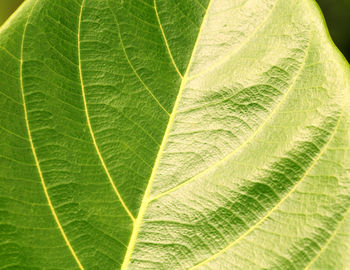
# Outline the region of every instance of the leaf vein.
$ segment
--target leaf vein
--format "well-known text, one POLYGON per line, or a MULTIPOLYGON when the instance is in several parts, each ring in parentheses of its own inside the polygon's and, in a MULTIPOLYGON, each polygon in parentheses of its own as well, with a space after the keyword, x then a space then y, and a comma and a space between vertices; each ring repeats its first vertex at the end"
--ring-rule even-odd
POLYGON ((216 258, 227 251, 231 248, 236 245, 253 231, 261 225, 269 216, 276 211, 279 207, 298 187, 309 174, 317 163, 321 158, 328 148, 329 144, 332 142, 341 121, 344 111, 343 107, 341 114, 338 119, 337 123, 328 141, 325 145, 322 150, 312 163, 309 168, 288 193, 269 211, 257 222, 248 230, 229 245, 211 256, 203 261, 195 265, 188 270, 196 269, 200 266, 204 265, 209 262, 216 258))
POLYGON ((118 35, 125 59, 127 60, 128 64, 137 78, 141 83, 143 86, 156 102, 165 113, 169 116, 170 116, 170 114, 160 102, 154 94, 149 88, 140 76, 131 62, 129 57, 127 53, 121 33, 121 31, 119 23, 115 13, 113 11, 110 5, 110 4, 109 0, 108 1, 108 6, 111 13, 113 15, 114 21, 117 27, 118 31, 118 35))
POLYGON ((154 8, 157 19, 159 26, 161 32, 167 49, 169 55, 173 65, 175 69, 179 76, 183 79, 183 77, 177 66, 170 49, 170 47, 167 40, 162 24, 160 20, 160 19, 157 6, 156 0, 154 0, 154 8))
POLYGON ((80 40, 81 24, 82 13, 85 1, 86 0, 83 0, 82 3, 80 11, 78 27, 78 64, 79 74, 82 93, 83 100, 84 104, 84 109, 90 134, 95 148, 103 168, 112 187, 120 202, 128 215, 131 219, 133 222, 135 219, 122 198, 121 195, 116 187, 103 158, 99 148, 91 125, 89 113, 88 111, 86 97, 85 92, 85 88, 83 80, 82 68, 81 59, 80 40))
POLYGON ((202 71, 196 74, 192 75, 188 80, 192 80, 209 72, 224 63, 244 47, 258 32, 264 26, 265 26, 268 21, 272 15, 277 5, 280 0, 277 0, 263 21, 256 27, 252 33, 245 38, 243 42, 239 44, 239 46, 232 51, 225 57, 219 61, 209 67, 209 68, 202 71))
POLYGON ((121 269, 126 270, 130 261, 132 253, 134 249, 139 231, 141 226, 142 220, 148 205, 150 201, 149 199, 152 185, 159 165, 162 154, 163 154, 167 139, 170 133, 170 131, 175 119, 175 117, 180 100, 188 78, 188 75, 198 43, 198 41, 211 5, 214 0, 210 0, 207 10, 203 18, 202 26, 199 31, 197 37, 190 60, 189 61, 185 74, 180 86, 179 92, 177 96, 173 110, 170 116, 168 124, 160 147, 158 152, 152 172, 147 186, 145 191, 137 218, 134 224, 134 226, 126 253, 124 259, 121 269))
POLYGON ((328 240, 326 242, 321 248, 319 252, 317 254, 309 263, 305 268, 304 270, 308 270, 311 266, 320 256, 327 248, 334 238, 340 229, 350 211, 350 208, 348 208, 343 217, 338 224, 336 228, 330 236, 328 240))
POLYGON ((39 0, 35 0, 35 1, 26 21, 24 28, 21 42, 20 61, 20 85, 23 105, 25 121, 28 135, 29 142, 31 147, 34 159, 38 172, 41 182, 45 196, 48 202, 49 207, 56 223, 62 235, 64 240, 76 262, 81 270, 85 270, 84 269, 67 236, 65 233, 56 213, 55 209, 52 204, 43 175, 37 155, 33 140, 32 141, 32 136, 28 118, 28 114, 24 91, 23 74, 23 57, 24 41, 26 33, 30 18, 36 5, 39 0))

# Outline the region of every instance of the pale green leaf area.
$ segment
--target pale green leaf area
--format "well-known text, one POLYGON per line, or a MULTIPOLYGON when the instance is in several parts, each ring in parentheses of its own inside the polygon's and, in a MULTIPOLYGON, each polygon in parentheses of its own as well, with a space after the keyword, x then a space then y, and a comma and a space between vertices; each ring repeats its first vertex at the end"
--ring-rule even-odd
POLYGON ((313 0, 27 0, 0 30, 0 269, 103 269, 203 269, 214 270, 281 269, 350 270, 350 66, 332 43, 319 10, 313 0))

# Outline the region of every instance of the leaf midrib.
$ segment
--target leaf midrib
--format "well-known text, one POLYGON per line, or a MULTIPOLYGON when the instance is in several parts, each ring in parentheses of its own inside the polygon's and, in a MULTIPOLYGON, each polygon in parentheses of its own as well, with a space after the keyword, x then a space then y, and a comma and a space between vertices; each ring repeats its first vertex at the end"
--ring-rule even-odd
POLYGON ((211 5, 214 0, 210 0, 205 13, 203 17, 202 23, 200 28, 193 48, 192 53, 182 80, 176 100, 171 114, 169 120, 162 142, 158 152, 152 172, 142 201, 138 215, 135 222, 127 250, 122 265, 121 270, 127 270, 131 257, 133 251, 135 246, 139 230, 146 210, 149 203, 149 199, 153 182, 159 165, 160 161, 162 155, 173 124, 175 119, 176 112, 179 105, 182 93, 188 80, 189 71, 193 61, 198 44, 199 39, 207 18, 211 5))

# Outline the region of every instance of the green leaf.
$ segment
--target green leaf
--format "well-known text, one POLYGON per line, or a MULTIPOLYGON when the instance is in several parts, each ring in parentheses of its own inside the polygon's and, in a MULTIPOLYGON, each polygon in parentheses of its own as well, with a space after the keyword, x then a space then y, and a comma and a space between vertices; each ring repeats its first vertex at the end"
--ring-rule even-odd
POLYGON ((104 0, 28 0, 0 29, 0 192, 0 269, 303 269, 350 269, 350 127, 350 67, 333 45, 316 4, 310 0, 104 0))

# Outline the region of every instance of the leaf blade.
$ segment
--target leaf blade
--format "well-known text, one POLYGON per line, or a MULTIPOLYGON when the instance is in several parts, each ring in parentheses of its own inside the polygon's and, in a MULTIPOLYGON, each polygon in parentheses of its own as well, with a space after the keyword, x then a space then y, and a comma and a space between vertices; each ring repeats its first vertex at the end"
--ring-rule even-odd
POLYGON ((55 3, 43 0, 36 5, 30 0, 0 31, 0 57, 6 65, 0 69, 1 102, 5 109, 0 120, 0 133, 6 138, 0 145, 2 196, 0 213, 6 258, 0 265, 18 267, 100 268, 145 269, 153 268, 192 269, 238 269, 331 267, 346 268, 346 255, 338 263, 328 259, 345 250, 346 228, 346 217, 350 202, 348 174, 349 152, 349 66, 335 49, 312 1, 263 0, 213 1, 206 1, 112 1, 104 2, 85 0, 74 2, 65 0, 55 3), (55 247, 49 248, 49 239, 54 239, 55 247), (28 227, 23 227, 23 217, 27 217, 28 227), (63 254, 64 261, 57 260, 59 254, 63 254), (28 228, 33 232, 33 239, 28 233, 28 228), (21 32, 27 37, 21 40, 21 32))

